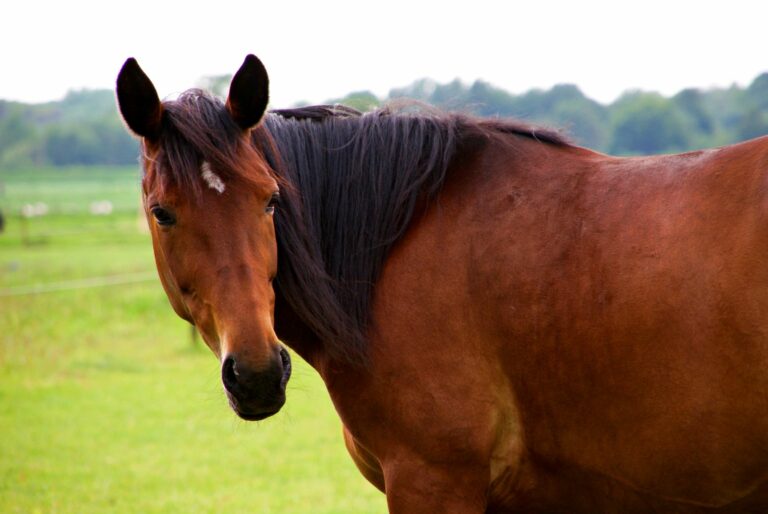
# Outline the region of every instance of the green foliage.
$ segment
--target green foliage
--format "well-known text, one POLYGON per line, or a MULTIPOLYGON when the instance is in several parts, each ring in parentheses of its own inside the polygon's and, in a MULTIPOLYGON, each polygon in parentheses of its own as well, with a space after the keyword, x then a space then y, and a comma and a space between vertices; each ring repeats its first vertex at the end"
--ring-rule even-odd
POLYGON ((467 108, 477 115, 486 117, 499 116, 512 116, 515 109, 515 97, 502 89, 497 88, 486 82, 478 80, 473 83, 469 88, 466 95, 466 104, 467 108))
POLYGON ((740 139, 750 139, 768 133, 768 73, 764 73, 757 77, 745 91, 741 98, 742 107, 741 112, 741 116, 737 125, 736 131, 740 139))
POLYGON ((126 130, 117 114, 113 92, 105 90, 70 92, 62 101, 33 105, 0 101, 0 170, 31 166, 87 164, 113 165, 122 164, 135 164, 138 156, 138 143, 126 130))
POLYGON ((352 92, 344 97, 339 99, 330 101, 331 104, 341 104, 358 110, 359 111, 364 112, 372 110, 376 108, 380 105, 380 101, 374 94, 369 91, 352 92))
POLYGON ((574 85, 558 85, 547 91, 533 90, 519 96, 513 95, 484 81, 478 80, 468 87, 456 80, 442 86, 427 79, 422 79, 405 88, 393 89, 390 93, 390 98, 411 98, 449 110, 456 110, 486 117, 515 117, 550 126, 566 128, 579 143, 592 147, 603 148, 609 138, 608 115, 605 107, 589 99, 574 85))
POLYGON ((695 130, 699 133, 705 136, 709 136, 713 134, 715 129, 715 122, 713 118, 706 109, 704 95, 701 91, 694 89, 685 89, 673 97, 672 100, 674 107, 680 110, 683 114, 689 118, 695 130))
MULTIPOLYGON (((325 103, 341 103, 362 111, 369 111, 391 100, 409 98, 444 109, 489 117, 515 117, 534 123, 562 129, 579 144, 602 151, 624 155, 681 151, 727 144, 768 134, 768 72, 757 77, 747 88, 737 87, 709 90, 685 89, 670 98, 647 92, 629 92, 610 105, 604 105, 586 97, 577 86, 569 84, 557 85, 547 90, 538 89, 515 95, 481 80, 467 85, 456 79, 444 85, 424 77, 403 88, 392 89, 386 98, 379 98, 369 91, 354 92, 325 103)), ((31 105, 0 100, 0 169, 43 165, 66 166, 76 164, 117 165, 135 163, 138 156, 138 142, 129 135, 119 118, 112 91, 102 90, 71 91, 62 101, 31 105)), ((220 97, 226 97, 231 75, 220 75, 201 78, 197 86, 212 91, 220 97)))
POLYGON ((691 127, 687 122, 682 111, 676 108, 673 102, 655 93, 637 93, 626 94, 613 105, 613 137, 610 151, 620 154, 650 154, 680 151, 689 148, 691 127))
POLYGON ((521 95, 513 95, 484 81, 477 81, 468 87, 457 80, 441 85, 424 78, 406 87, 390 90, 390 98, 411 98, 447 109, 472 113, 481 116, 515 117, 551 127, 560 127, 570 134, 577 143, 602 151, 625 155, 665 153, 722 145, 768 134, 768 73, 759 76, 747 89, 736 87, 709 90, 685 89, 670 99, 648 92, 629 92, 610 105, 602 105, 588 98, 574 85, 558 85, 548 90, 532 90, 521 95))

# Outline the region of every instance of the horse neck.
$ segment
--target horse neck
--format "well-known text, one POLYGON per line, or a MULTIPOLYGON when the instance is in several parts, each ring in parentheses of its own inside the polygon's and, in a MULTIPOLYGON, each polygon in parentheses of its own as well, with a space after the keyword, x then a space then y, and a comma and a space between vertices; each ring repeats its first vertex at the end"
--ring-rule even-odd
POLYGON ((322 351, 323 345, 317 336, 291 307, 278 287, 275 287, 274 327, 278 338, 294 351, 313 367, 318 368, 324 356, 322 351))
POLYGON ((326 354, 331 359, 354 362, 365 361, 368 343, 366 335, 373 288, 390 248, 405 232, 418 207, 440 190, 459 140, 458 120, 454 118, 382 116, 302 121, 271 115, 266 121, 266 156, 283 184, 283 197, 275 219, 279 258, 276 288, 282 288, 276 308, 278 336, 308 355, 326 354))

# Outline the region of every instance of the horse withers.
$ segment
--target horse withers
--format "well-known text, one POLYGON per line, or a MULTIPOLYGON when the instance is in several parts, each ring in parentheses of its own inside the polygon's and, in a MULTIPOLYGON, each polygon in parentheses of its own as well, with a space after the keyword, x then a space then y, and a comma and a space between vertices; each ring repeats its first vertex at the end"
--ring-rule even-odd
POLYGON ((335 105, 265 112, 268 82, 262 63, 250 55, 233 79, 226 104, 196 89, 164 103, 134 60, 127 60, 118 78, 118 102, 128 126, 142 139, 144 199, 160 278, 177 314, 195 324, 221 362, 222 380, 235 412, 249 420, 274 414, 283 403, 291 363, 277 336, 320 372, 343 423, 345 444, 362 473, 387 496, 390 513, 617 512, 768 513, 768 268, 763 264, 768 250, 768 140, 761 139, 719 149, 672 156, 615 158, 574 146, 556 133, 508 120, 487 120, 412 108, 386 108, 364 114, 335 105))

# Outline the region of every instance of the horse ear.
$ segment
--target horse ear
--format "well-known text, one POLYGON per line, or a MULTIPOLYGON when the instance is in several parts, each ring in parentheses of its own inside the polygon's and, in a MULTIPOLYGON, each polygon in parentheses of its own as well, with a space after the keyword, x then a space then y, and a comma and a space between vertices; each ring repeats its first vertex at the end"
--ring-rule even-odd
POLYGON ((116 89, 119 108, 123 118, 130 129, 139 136, 149 139, 156 139, 160 134, 162 111, 162 107, 154 85, 139 66, 135 58, 128 58, 124 64, 118 75, 116 89))
POLYGON ((265 67, 256 56, 249 54, 245 59, 242 65, 232 79, 226 106, 235 121, 243 130, 247 130, 255 126, 262 118, 266 110, 268 102, 268 77, 265 67))

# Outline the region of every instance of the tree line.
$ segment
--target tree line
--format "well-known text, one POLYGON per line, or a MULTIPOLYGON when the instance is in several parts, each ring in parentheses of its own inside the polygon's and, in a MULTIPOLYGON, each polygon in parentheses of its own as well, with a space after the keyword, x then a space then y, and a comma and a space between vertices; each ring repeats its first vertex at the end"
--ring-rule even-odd
MULTIPOLYGON (((629 91, 607 106, 589 98, 575 85, 558 85, 546 90, 531 90, 519 96, 480 80, 467 85, 457 80, 442 85, 428 79, 421 79, 404 88, 393 89, 385 99, 366 91, 352 93, 328 103, 343 103, 361 110, 368 110, 394 99, 411 98, 445 109, 489 117, 513 117, 563 130, 579 144, 604 152, 620 155, 669 153, 723 145, 768 134, 768 73, 763 73, 747 87, 733 86, 723 89, 686 89, 669 98, 653 92, 629 91)), ((0 100, 0 169, 41 166, 132 164, 137 162, 138 143, 127 133, 116 110, 113 92, 108 90, 71 91, 63 100, 41 104, 27 104, 0 100)), ((229 77, 208 77, 202 83, 220 94, 228 82, 229 77)))
POLYGON ((95 165, 128 164, 137 162, 138 152, 137 142, 126 131, 116 110, 114 92, 107 90, 86 90, 69 92, 62 101, 39 104, 28 104, 0 100, 0 169, 40 166, 95 165))
POLYGON ((532 90, 520 95, 514 95, 481 80, 467 86, 458 81, 441 85, 424 79, 405 88, 392 90, 388 96, 416 98, 445 109, 463 110, 482 116, 513 117, 563 130, 579 144, 604 152, 619 155, 636 155, 680 152, 702 148, 720 146, 768 134, 768 73, 758 76, 746 89, 735 85, 726 89, 703 90, 691 88, 683 90, 671 97, 665 97, 657 93, 640 91, 628 91, 610 105, 604 105, 586 97, 578 87, 573 85, 559 85, 547 90, 532 90))

